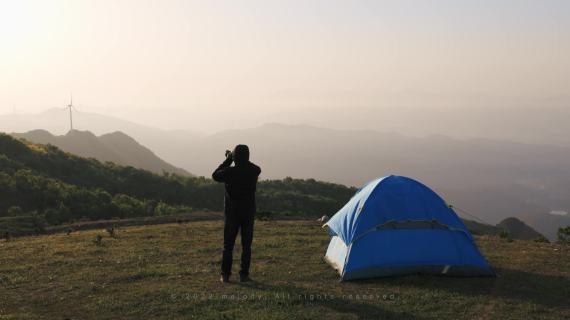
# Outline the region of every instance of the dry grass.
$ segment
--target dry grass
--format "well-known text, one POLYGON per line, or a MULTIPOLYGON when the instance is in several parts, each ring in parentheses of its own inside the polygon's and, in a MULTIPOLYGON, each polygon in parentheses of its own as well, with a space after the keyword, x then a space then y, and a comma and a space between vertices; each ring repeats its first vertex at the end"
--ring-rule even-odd
POLYGON ((329 238, 316 222, 304 221, 282 221, 256 222, 252 271, 253 283, 244 285, 236 283, 222 285, 218 281, 222 227, 220 220, 189 223, 131 227, 119 229, 117 238, 112 238, 103 230, 14 239, 9 242, 0 241, 0 319, 232 319, 236 318, 263 319, 391 319, 458 319, 570 319, 570 256, 567 249, 558 245, 520 241, 508 242, 502 239, 487 237, 478 238, 479 245, 485 255, 501 274, 501 278, 450 278, 423 276, 413 276, 344 283, 339 283, 337 274, 322 260, 329 238), (98 246, 92 241, 98 234, 104 237, 98 246))

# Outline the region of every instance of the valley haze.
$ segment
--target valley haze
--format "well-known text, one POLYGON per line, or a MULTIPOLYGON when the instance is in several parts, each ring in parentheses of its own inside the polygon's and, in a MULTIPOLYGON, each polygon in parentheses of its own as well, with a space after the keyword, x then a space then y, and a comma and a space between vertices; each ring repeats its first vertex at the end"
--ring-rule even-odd
MULTIPOLYGON (((152 151, 163 160, 192 174, 209 177, 213 169, 223 158, 223 151, 243 142, 252 147, 252 161, 264 164, 262 179, 310 178, 359 187, 376 177, 395 174, 413 177, 435 188, 448 202, 490 224, 495 224, 508 217, 518 217, 550 238, 554 239, 558 227, 570 223, 570 216, 548 214, 552 211, 567 211, 570 207, 570 169, 567 164, 570 157, 570 147, 541 144, 530 144, 493 139, 459 139, 441 135, 430 135, 421 137, 407 136, 399 133, 370 130, 345 130, 324 128, 306 125, 293 125, 270 123, 247 129, 224 130, 211 134, 182 130, 167 130, 139 124, 114 117, 80 111, 74 113, 76 128, 102 135, 117 131, 121 131, 152 151)), ((9 132, 23 132, 39 128, 53 132, 66 131, 66 113, 59 109, 51 109, 38 114, 0 115, 0 127, 9 132)))

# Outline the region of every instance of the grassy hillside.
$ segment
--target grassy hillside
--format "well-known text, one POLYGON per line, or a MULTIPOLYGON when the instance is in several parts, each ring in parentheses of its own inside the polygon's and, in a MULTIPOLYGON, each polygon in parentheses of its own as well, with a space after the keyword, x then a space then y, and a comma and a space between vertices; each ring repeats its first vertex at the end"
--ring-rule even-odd
POLYGON ((498 227, 471 220, 463 219, 463 221, 466 226, 470 232, 474 235, 499 235, 501 231, 502 230, 498 227))
POLYGON ((322 260, 329 238, 319 223, 307 221, 256 221, 256 236, 253 248, 252 283, 222 285, 218 281, 222 227, 221 220, 120 229, 116 238, 111 238, 105 231, 91 231, 36 237, 26 237, 0 243, 0 319, 235 319, 239 318, 262 319, 498 319, 568 319, 570 315, 570 257, 567 247, 528 241, 508 241, 494 237, 478 237, 477 241, 483 253, 500 274, 500 278, 451 278, 427 276, 412 276, 343 283, 338 283, 338 275, 322 260), (100 245, 93 243, 95 235, 104 236, 100 245))
MULTIPOLYGON (((102 163, 94 159, 81 158, 64 152, 52 145, 35 144, 17 140, 8 135, 0 134, 0 217, 20 215, 36 215, 52 224, 64 223, 76 220, 95 220, 115 218, 129 218, 145 216, 161 216, 199 210, 222 211, 223 205, 224 186, 208 178, 200 177, 185 177, 174 175, 158 175, 148 171, 106 163, 102 163)), ((257 198, 259 211, 284 215, 302 215, 315 217, 336 212, 354 193, 356 189, 336 184, 322 182, 311 179, 304 180, 287 178, 282 180, 268 180, 259 182, 257 198)), ((212 163, 212 170, 220 163, 212 163)))

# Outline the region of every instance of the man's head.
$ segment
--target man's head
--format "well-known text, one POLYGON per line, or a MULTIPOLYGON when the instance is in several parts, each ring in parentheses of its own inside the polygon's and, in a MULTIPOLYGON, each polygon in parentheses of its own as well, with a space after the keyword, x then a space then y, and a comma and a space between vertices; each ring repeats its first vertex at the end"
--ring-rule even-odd
POLYGON ((249 160, 249 149, 247 145, 244 145, 240 144, 235 147, 233 153, 233 159, 236 164, 243 164, 248 162, 249 160))

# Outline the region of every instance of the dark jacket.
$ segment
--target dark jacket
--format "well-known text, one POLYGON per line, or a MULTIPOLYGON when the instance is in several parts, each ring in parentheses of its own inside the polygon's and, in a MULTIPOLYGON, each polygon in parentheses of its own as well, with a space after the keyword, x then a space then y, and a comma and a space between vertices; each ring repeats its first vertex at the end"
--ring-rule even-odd
POLYGON ((231 166, 233 159, 229 157, 213 172, 212 177, 215 181, 225 183, 225 215, 254 215, 256 208, 255 200, 256 184, 261 171, 260 167, 248 161, 242 162, 238 162, 235 166, 231 166))

